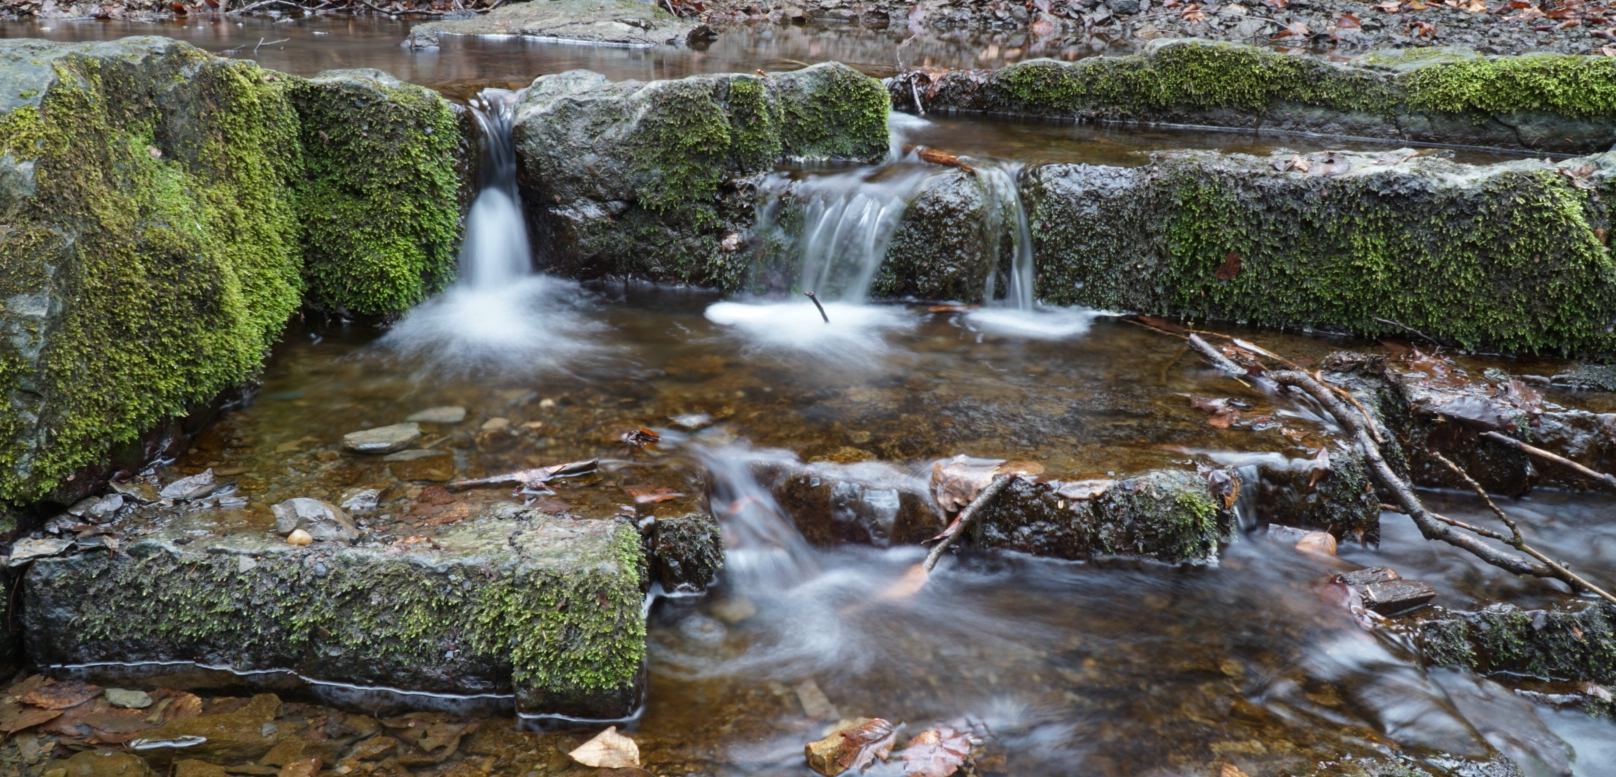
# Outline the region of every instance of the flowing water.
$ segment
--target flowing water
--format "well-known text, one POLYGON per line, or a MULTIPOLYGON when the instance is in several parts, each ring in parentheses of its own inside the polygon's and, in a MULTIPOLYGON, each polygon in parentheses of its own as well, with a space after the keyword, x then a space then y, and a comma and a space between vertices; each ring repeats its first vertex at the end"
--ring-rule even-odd
MULTIPOLYGON (((1174 135, 896 118, 893 158, 879 168, 780 172, 766 183, 805 201, 800 230, 774 237, 809 300, 722 300, 703 292, 627 285, 584 286, 532 272, 508 130, 517 93, 494 87, 468 100, 483 131, 484 181, 468 216, 459 281, 388 330, 293 324, 268 362, 258 398, 206 430, 187 453, 158 472, 164 480, 210 468, 237 483, 232 505, 189 518, 213 531, 263 531, 270 504, 301 495, 341 502, 368 491, 376 503, 356 515, 374 540, 426 536, 458 518, 430 487, 397 478, 383 460, 340 455, 341 435, 444 405, 466 408, 466 421, 434 428, 430 445, 453 453, 454 477, 476 477, 578 459, 601 458, 600 472, 555 484, 553 495, 478 492, 465 501, 521 498, 550 513, 648 518, 708 510, 722 519, 728 561, 720 584, 705 597, 662 597, 651 603, 648 704, 629 727, 652 774, 806 775, 801 748, 838 719, 873 715, 908 724, 907 735, 952 720, 987 739, 977 775, 1204 776, 1234 762, 1249 776, 1349 774, 1358 760, 1402 758, 1450 775, 1502 774, 1481 763, 1502 752, 1526 775, 1610 776, 1616 757, 1616 723, 1537 703, 1485 677, 1423 668, 1402 636, 1363 629, 1317 589, 1345 565, 1385 565, 1437 587, 1440 604, 1458 609, 1501 600, 1532 607, 1569 601, 1557 584, 1509 576, 1449 547, 1424 542, 1403 517, 1387 514, 1378 547, 1347 543, 1336 560, 1300 555, 1250 522, 1217 564, 1183 569, 1130 561, 1058 562, 1010 554, 967 554, 948 561, 923 585, 915 573, 923 548, 809 541, 790 502, 758 481, 759 466, 812 462, 923 491, 932 461, 962 454, 1036 462, 1050 478, 1102 477, 1201 461, 1308 460, 1331 432, 1308 407, 1222 379, 1175 341, 1095 311, 1043 309, 1033 295, 1031 241, 1013 178, 1037 154, 1138 161, 1142 149, 1239 146, 1231 134, 1174 135), (982 310, 868 302, 897 219, 934 170, 904 158, 905 141, 970 153, 993 206, 984 230, 1004 253, 982 310), (1196 396, 1236 397, 1277 422, 1270 428, 1216 428, 1189 401, 1196 396), (639 449, 624 444, 625 430, 653 428, 662 442, 639 449), (646 488, 679 494, 662 502, 636 503, 646 488)), ((846 58, 866 33, 802 37, 797 30, 760 30, 731 49, 631 52, 463 40, 431 57, 379 47, 404 26, 377 20, 175 26, 216 48, 284 29, 296 54, 263 54, 265 65, 302 71, 386 63, 434 84, 524 82, 535 72, 589 63, 619 77, 651 77, 766 64, 806 46, 811 56, 846 58)), ((593 775, 562 756, 594 731, 524 732, 499 716, 474 721, 458 752, 414 760, 416 775, 593 775)), ((1593 576, 1616 577, 1616 502, 1599 496, 1543 492, 1508 504, 1543 549, 1593 576)), ((1294 358, 1316 360, 1344 343, 1229 327, 1229 331, 1294 358)), ((278 723, 315 740, 345 713, 294 703, 278 723)), ((1484 507, 1459 494, 1428 495, 1442 511, 1462 520, 1485 521, 1484 507)), ((134 24, 0 26, 81 37, 134 29, 134 24)), ((848 495, 848 510, 893 511, 892 490, 848 495)), ((1471 360, 1465 366, 1556 371, 1560 365, 1471 360)), ((427 718, 383 721, 397 733, 427 718)), ((219 697, 208 710, 227 711, 237 702, 219 697)))

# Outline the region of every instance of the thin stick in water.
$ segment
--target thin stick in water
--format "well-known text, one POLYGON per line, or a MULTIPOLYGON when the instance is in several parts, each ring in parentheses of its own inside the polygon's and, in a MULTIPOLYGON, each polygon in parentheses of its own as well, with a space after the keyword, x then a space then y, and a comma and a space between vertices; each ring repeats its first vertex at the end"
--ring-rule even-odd
POLYGON ((1017 477, 1015 473, 996 475, 992 482, 981 491, 973 501, 964 508, 954 522, 954 531, 946 535, 938 545, 934 546, 923 563, 923 568, 928 574, 933 569, 952 542, 969 527, 970 523, 984 506, 988 503, 1012 481, 1017 477))
POLYGON ((1480 436, 1506 444, 1528 454, 1573 470, 1616 491, 1616 476, 1600 472, 1548 451, 1524 443, 1516 439, 1495 431, 1482 432, 1480 436))
POLYGON ((813 291, 805 291, 804 293, 813 303, 818 310, 825 324, 831 324, 824 308, 813 291))

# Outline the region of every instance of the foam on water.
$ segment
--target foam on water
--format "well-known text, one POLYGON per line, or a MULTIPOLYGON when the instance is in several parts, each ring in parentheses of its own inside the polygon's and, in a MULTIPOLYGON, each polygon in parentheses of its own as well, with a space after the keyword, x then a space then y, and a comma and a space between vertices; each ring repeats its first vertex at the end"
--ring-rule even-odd
POLYGON ((902 308, 834 302, 823 303, 828 325, 811 301, 772 302, 719 302, 708 307, 705 315, 710 321, 727 327, 735 334, 746 340, 756 355, 773 353, 797 358, 808 357, 820 363, 852 368, 874 366, 875 360, 889 350, 887 334, 914 326, 914 319, 902 308))
POLYGON ((966 316, 967 324, 971 329, 993 336, 1043 340, 1061 340, 1086 334, 1096 319, 1104 313, 1084 308, 1050 308, 1036 306, 1027 310, 1004 307, 985 308, 971 311, 966 316))

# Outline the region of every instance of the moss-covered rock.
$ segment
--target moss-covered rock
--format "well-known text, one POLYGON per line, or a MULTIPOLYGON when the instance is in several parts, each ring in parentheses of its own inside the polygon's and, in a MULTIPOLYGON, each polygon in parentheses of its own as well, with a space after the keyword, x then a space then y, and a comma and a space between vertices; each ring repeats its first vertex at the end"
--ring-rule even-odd
POLYGON ((656 520, 651 531, 651 564, 657 581, 669 594, 689 594, 702 592, 715 581, 724 560, 724 546, 719 526, 711 516, 703 513, 693 513, 685 515, 656 520))
POLYGON ((981 302, 989 275, 996 271, 1010 233, 1000 228, 1002 219, 996 217, 995 204, 976 175, 960 170, 954 170, 929 178, 908 207, 887 248, 886 256, 872 289, 879 296, 981 302))
POLYGON ((312 79, 291 79, 286 90, 301 119, 301 139, 306 175, 297 191, 297 213, 306 233, 305 272, 308 282, 307 303, 316 308, 336 314, 378 317, 399 314, 447 285, 454 278, 460 229, 460 176, 456 161, 469 152, 450 104, 434 91, 402 82, 378 70, 327 71, 312 79))
POLYGON ((521 166, 519 177, 542 264, 552 271, 581 277, 618 276, 737 289, 745 277, 744 253, 738 250, 739 235, 753 217, 753 204, 743 192, 746 177, 770 170, 784 159, 875 161, 885 156, 887 100, 879 83, 837 63, 782 74, 698 76, 674 81, 612 83, 598 74, 576 70, 535 80, 517 110, 515 136, 521 166))
POLYGON ((908 108, 918 92, 928 112, 964 111, 1083 120, 1149 121, 1310 132, 1585 153, 1608 149, 1616 138, 1616 60, 1592 56, 1544 55, 1485 57, 1468 52, 1418 51, 1367 55, 1345 63, 1279 53, 1267 48, 1194 40, 1158 40, 1142 54, 1070 61, 1032 60, 993 71, 955 71, 939 77, 920 70, 889 82, 895 106, 908 108))
POLYGON ((1616 173, 1616 156, 1608 154, 1553 165, 1527 160, 1479 167, 1404 152, 1309 154, 1298 167, 1287 155, 1268 158, 1200 152, 1162 153, 1147 167, 1126 169, 1078 165, 1051 165, 1024 172, 1022 189, 1033 225, 1039 297, 1050 302, 1234 321, 1269 327, 1318 328, 1375 336, 1401 333, 1391 320, 1474 350, 1616 357, 1616 261, 1599 235, 1608 223, 1608 206, 1590 187, 1616 173))
POLYGON ((302 175, 297 116, 275 76, 247 62, 214 58, 186 44, 155 38, 132 38, 112 43, 66 45, 27 40, 0 41, 0 224, 0 403, 0 501, 26 502, 44 498, 79 468, 101 461, 111 449, 253 374, 297 303, 302 289, 300 229, 294 207, 294 189, 302 175))
POLYGON ((1485 673, 1503 673, 1548 679, 1585 681, 1606 684, 1616 682, 1616 609, 1599 602, 1538 610, 1526 610, 1507 604, 1492 605, 1473 612, 1440 612, 1413 625, 1424 662, 1433 665, 1457 665, 1485 673))
POLYGON ((645 623, 640 613, 646 572, 639 534, 631 524, 612 520, 562 520, 509 507, 469 519, 422 545, 289 545, 265 530, 201 537, 187 524, 141 538, 119 553, 96 552, 35 561, 26 576, 24 622, 28 652, 38 663, 192 661, 244 670, 289 669, 314 679, 441 693, 516 693, 519 709, 533 713, 609 719, 628 715, 637 703, 643 682, 645 623))

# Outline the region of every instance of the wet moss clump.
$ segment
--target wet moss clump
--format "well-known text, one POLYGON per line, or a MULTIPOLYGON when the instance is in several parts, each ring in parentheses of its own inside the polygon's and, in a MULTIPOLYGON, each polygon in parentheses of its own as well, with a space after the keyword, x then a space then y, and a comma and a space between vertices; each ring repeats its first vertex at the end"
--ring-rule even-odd
POLYGON ((426 88, 400 82, 379 70, 330 71, 310 80, 290 80, 287 91, 300 116, 306 175, 298 190, 298 214, 307 232, 305 258, 309 305, 334 314, 381 317, 399 314, 444 287, 455 277, 460 211, 456 155, 461 141, 455 116, 447 100, 426 88))
POLYGON ((0 401, 0 500, 20 503, 45 498, 75 470, 102 461, 110 450, 252 375, 301 296, 299 227, 293 205, 293 187, 302 174, 296 115, 274 78, 250 63, 218 60, 188 45, 148 37, 108 44, 56 45, 31 40, 0 43, 0 84, 10 93, 32 95, 0 119, 0 211, 8 228, 0 231, 0 401))
POLYGON ((1472 112, 1495 114, 1541 113, 1588 118, 1616 117, 1616 58, 1536 54, 1516 57, 1463 60, 1420 67, 1400 77, 1400 86, 1406 91, 1408 103, 1416 109, 1458 114, 1472 112))
POLYGON ((1505 673, 1549 679, 1586 681, 1604 684, 1616 682, 1616 608, 1600 603, 1541 610, 1524 610, 1511 605, 1496 604, 1475 612, 1457 612, 1448 617, 1421 623, 1419 644, 1425 661, 1434 665, 1458 665, 1485 673, 1505 673))

